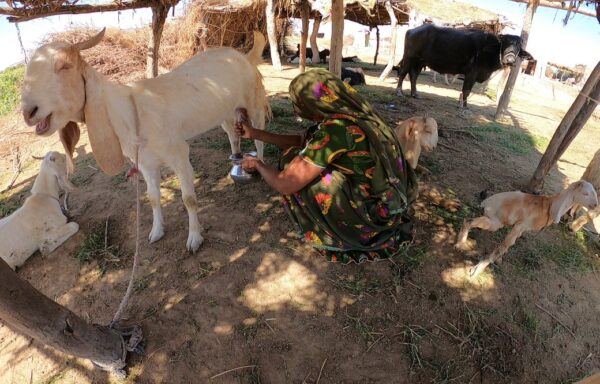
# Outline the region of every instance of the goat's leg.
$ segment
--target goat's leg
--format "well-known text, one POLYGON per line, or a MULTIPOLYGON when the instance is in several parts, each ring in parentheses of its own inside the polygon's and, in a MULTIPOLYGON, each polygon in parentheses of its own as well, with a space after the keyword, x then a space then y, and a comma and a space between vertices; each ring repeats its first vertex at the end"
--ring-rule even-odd
POLYGON ((240 144, 241 142, 240 137, 237 136, 234 129, 234 124, 233 120, 225 120, 221 125, 225 132, 227 133, 230 144, 231 150, 232 155, 241 158, 241 153, 240 144))
POLYGON ((467 240, 469 231, 473 228, 478 228, 489 231, 494 232, 502 227, 502 223, 496 219, 492 219, 486 216, 482 216, 469 221, 466 221, 463 226, 463 227, 457 237, 455 247, 459 249, 463 247, 467 240))
POLYGON ((146 182, 149 201, 153 212, 153 222, 151 231, 148 238, 149 238, 150 243, 160 240, 164 235, 163 217, 160 202, 160 182, 161 178, 160 173, 160 162, 157 160, 144 154, 140 160, 139 166, 146 182))
POLYGON ((61 245, 72 236, 79 231, 79 226, 76 222, 71 222, 60 226, 59 227, 49 231, 45 235, 42 243, 40 246, 40 253, 45 256, 52 252, 61 245))
POLYGON ((204 241, 201 235, 201 226, 199 222, 197 211, 198 206, 194 188, 194 172, 191 164, 189 160, 189 146, 184 142, 180 145, 174 146, 171 153, 173 154, 169 161, 168 165, 172 168, 177 175, 180 181, 183 201, 188 213, 189 221, 189 232, 186 245, 189 252, 196 252, 204 241))
POLYGON ((590 221, 592 221, 597 217, 600 215, 600 208, 597 208, 593 210, 589 210, 584 214, 575 220, 571 223, 570 227, 573 232, 577 232, 580 229, 586 224, 590 221))
POLYGON ((512 229, 501 244, 486 258, 478 263, 477 265, 472 268, 470 274, 472 278, 478 276, 488 265, 492 263, 501 261, 502 257, 508 250, 524 232, 524 227, 520 224, 516 224, 512 229))

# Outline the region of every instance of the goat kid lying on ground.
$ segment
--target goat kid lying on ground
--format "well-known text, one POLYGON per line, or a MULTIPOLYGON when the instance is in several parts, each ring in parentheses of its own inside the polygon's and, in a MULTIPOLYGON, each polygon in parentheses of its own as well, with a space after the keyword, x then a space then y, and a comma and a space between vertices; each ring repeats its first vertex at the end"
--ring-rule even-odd
POLYGON ((558 194, 549 196, 541 196, 528 194, 517 191, 496 194, 484 200, 481 204, 485 215, 466 222, 457 238, 456 247, 460 249, 465 248, 469 230, 474 227, 490 231, 496 231, 505 226, 514 226, 503 242, 488 256, 471 269, 470 273, 471 277, 476 277, 491 263, 501 261, 502 257, 515 242, 524 232, 540 230, 554 223, 559 223, 562 216, 576 204, 582 205, 592 210, 598 206, 598 201, 595 189, 591 184, 585 181, 578 181, 570 185, 564 190, 558 194))
MULTIPOLYGON (((231 48, 216 48, 200 53, 164 75, 126 85, 112 83, 86 63, 79 52, 92 47, 102 41, 104 30, 82 43, 70 44, 59 41, 44 45, 36 50, 28 65, 22 88, 22 111, 26 123, 35 127, 36 135, 47 136, 61 129, 60 137, 71 156, 76 140, 66 140, 79 134, 77 125, 68 122, 85 122, 95 160, 106 174, 115 175, 124 167, 124 155, 133 160, 139 155, 139 167, 147 184, 149 200, 153 210, 153 223, 149 238, 152 243, 164 237, 163 218, 160 205, 160 166, 164 163, 174 171, 180 180, 183 200, 189 216, 188 250, 196 251, 202 243, 201 228, 197 213, 197 201, 194 189, 194 171, 189 159, 189 147, 186 140, 221 125, 228 135, 233 155, 240 153, 240 140, 234 132, 235 109, 242 107, 247 109, 253 126, 264 130, 265 116, 269 110, 261 75, 257 68, 265 43, 264 37, 259 32, 254 32, 254 46, 248 54, 244 55, 231 48)), ((263 155, 263 143, 256 142, 259 158, 263 155)))
POLYGON ((403 151, 407 163, 417 172, 425 174, 429 173, 428 169, 417 164, 422 150, 426 152, 431 152, 436 148, 438 141, 438 126, 436 120, 430 117, 426 117, 414 116, 400 123, 396 126, 395 131, 403 151))
POLYGON ((75 187, 68 181, 67 174, 66 156, 55 152, 49 152, 43 159, 40 170, 31 190, 31 196, 26 199, 23 205, 9 216, 4 218, 0 219, 0 256, 13 269, 22 266, 33 253, 38 250, 44 255, 49 254, 77 232, 79 228, 78 224, 73 222, 67 223, 67 218, 61 209, 59 198, 59 187, 66 191, 72 191, 75 187))

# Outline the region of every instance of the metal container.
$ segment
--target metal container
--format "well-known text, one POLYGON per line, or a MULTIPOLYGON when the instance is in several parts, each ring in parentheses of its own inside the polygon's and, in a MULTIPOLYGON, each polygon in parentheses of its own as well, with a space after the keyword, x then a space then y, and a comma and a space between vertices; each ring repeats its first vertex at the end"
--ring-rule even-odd
MULTIPOLYGON (((229 174, 233 181, 238 184, 247 184, 259 180, 259 173, 249 173, 245 171, 242 167, 242 158, 231 154, 230 159, 232 162, 232 167, 229 174)), ((256 152, 251 152, 244 154, 251 156, 256 157, 256 152)))

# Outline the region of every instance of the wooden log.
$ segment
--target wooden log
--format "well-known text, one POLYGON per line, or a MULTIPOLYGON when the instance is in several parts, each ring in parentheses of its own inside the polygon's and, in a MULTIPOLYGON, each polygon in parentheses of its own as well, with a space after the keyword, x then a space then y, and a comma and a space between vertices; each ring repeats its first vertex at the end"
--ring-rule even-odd
POLYGON ((120 364, 123 354, 123 348, 121 337, 107 328, 87 323, 71 311, 48 298, 15 273, 4 260, 0 259, 0 320, 10 328, 19 333, 32 338, 43 344, 59 350, 67 354, 80 358, 89 359, 106 366, 112 366, 120 364))
POLYGON ((581 91, 578 95, 558 126, 527 187, 529 191, 536 192, 540 191, 544 178, 560 156, 566 149, 572 140, 581 129, 593 111, 597 104, 595 101, 589 99, 588 96, 598 100, 597 92, 599 92, 600 75, 600 62, 598 62, 581 91))
MULTIPOLYGON (((568 11, 568 8, 565 8, 561 5, 566 1, 562 0, 554 1, 550 0, 539 0, 539 6, 567 11, 568 11)), ((571 12, 596 18, 596 12, 587 9, 579 7, 577 8, 572 8, 571 12)), ((518 3, 525 3, 529 4, 531 0, 511 0, 518 3)))
POLYGON ((332 20, 332 29, 330 54, 329 65, 329 71, 341 78, 343 41, 344 27, 344 4, 343 0, 332 0, 331 16, 332 20))
POLYGON ((151 35, 149 40, 148 47, 146 70, 146 77, 150 78, 158 76, 158 65, 160 42, 165 23, 170 6, 168 5, 164 5, 162 2, 152 8, 152 14, 151 35))
POLYGON ((380 76, 379 80, 382 81, 387 77, 395 63, 395 57, 397 41, 397 29, 398 22, 393 9, 390 1, 386 0, 384 4, 390 18, 392 35, 391 36, 390 51, 387 65, 380 76))
POLYGON ((379 53, 380 41, 380 31, 378 27, 378 26, 375 27, 376 31, 376 49, 374 59, 374 65, 377 65, 377 61, 379 53))
POLYGON ((310 38, 310 44, 312 51, 312 64, 320 63, 319 49, 317 42, 317 37, 322 17, 321 17, 320 13, 314 17, 313 22, 313 26, 310 38))
POLYGON ((301 37, 299 57, 299 68, 300 72, 304 72, 306 67, 306 55, 308 34, 309 22, 310 10, 310 6, 307 0, 303 0, 300 6, 302 25, 301 37))
MULTIPOLYGON (((516 82, 519 72, 520 74, 521 59, 518 54, 506 82, 503 92, 498 101, 497 109, 494 118, 496 121, 503 115, 508 107, 514 86, 516 82)), ((534 1, 529 1, 527 6, 524 18, 523 28, 521 34, 521 46, 524 51, 526 48, 533 19, 537 6, 534 1)))
POLYGON ((267 26, 267 34, 270 48, 270 52, 271 60, 273 68, 277 71, 281 71, 282 69, 280 54, 279 54, 277 41, 276 30, 275 17, 273 0, 267 0, 265 9, 267 26))

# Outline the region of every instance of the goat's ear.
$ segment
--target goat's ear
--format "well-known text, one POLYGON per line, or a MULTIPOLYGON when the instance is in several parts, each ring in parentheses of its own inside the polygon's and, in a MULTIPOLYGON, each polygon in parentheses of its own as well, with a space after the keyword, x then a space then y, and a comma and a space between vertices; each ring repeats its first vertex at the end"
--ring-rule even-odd
POLYGON ((119 139, 115 132, 114 128, 108 114, 105 103, 96 103, 92 106, 86 103, 84 110, 88 134, 94 157, 102 170, 107 174, 113 176, 119 173, 124 164, 124 159, 119 139))
POLYGON ((75 147, 79 140, 80 136, 80 131, 79 127, 77 123, 70 121, 64 128, 59 131, 59 136, 64 149, 67 156, 67 174, 73 173, 74 171, 73 155, 75 150, 75 147))
POLYGON ((408 132, 407 130, 408 136, 412 136, 418 133, 416 120, 412 119, 410 119, 408 125, 408 132))

